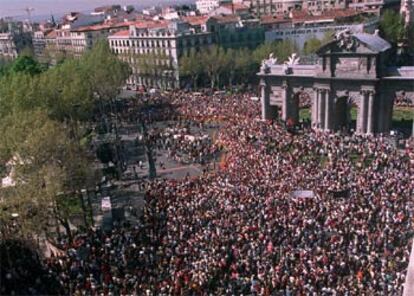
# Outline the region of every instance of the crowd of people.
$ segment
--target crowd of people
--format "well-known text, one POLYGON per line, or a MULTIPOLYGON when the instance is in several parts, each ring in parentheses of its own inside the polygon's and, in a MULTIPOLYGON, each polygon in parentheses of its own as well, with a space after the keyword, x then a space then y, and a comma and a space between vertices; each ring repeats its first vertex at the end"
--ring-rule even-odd
POLYGON ((183 124, 176 123, 169 125, 167 128, 159 130, 157 129, 152 132, 156 135, 156 147, 160 150, 168 151, 167 152, 168 157, 182 164, 194 163, 205 164, 213 158, 219 152, 212 142, 212 139, 202 124, 195 126, 200 129, 197 131, 192 128, 192 122, 190 121, 183 124))
MULTIPOLYGON (((168 104, 169 108, 160 108, 157 115, 145 115, 148 124, 161 119, 190 120, 205 124, 209 122, 220 122, 220 130, 213 146, 226 152, 219 170, 205 173, 199 177, 171 180, 156 179, 147 184, 143 214, 136 225, 123 224, 115 225, 111 234, 96 230, 78 234, 72 243, 64 239, 59 245, 66 254, 48 259, 45 266, 58 279, 65 294, 76 295, 198 295, 275 295, 285 296, 306 295, 401 295, 407 267, 412 236, 412 197, 414 193, 413 146, 408 141, 405 150, 398 150, 384 137, 363 136, 307 130, 294 135, 277 123, 261 121, 260 116, 260 103, 251 99, 251 94, 227 95, 194 95, 190 93, 176 92, 157 99, 168 104), (291 194, 300 191, 313 193, 305 196, 291 194)), ((159 145, 175 145, 163 139, 159 145)))
POLYGON ((404 95, 400 95, 395 98, 394 106, 404 107, 414 107, 414 102, 411 98, 404 95))

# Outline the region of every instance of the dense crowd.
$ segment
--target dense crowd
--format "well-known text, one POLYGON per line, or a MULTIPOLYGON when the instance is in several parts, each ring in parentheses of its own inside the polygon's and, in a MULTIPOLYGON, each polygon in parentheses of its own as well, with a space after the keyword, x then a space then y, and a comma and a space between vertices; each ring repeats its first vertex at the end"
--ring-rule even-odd
POLYGON ((402 107, 414 107, 414 103, 412 99, 404 95, 400 95, 395 98, 395 100, 394 105, 402 107))
MULTIPOLYGON (((405 150, 397 150, 383 137, 344 135, 307 130, 298 135, 292 135, 276 123, 261 121, 259 115, 259 102, 250 99, 251 95, 196 95, 178 92, 158 99, 168 102, 169 108, 158 110, 158 118, 166 119, 173 111, 176 118, 202 122, 221 121, 221 127, 214 146, 224 148, 226 155, 219 171, 206 173, 199 177, 176 180, 154 180, 147 185, 146 202, 142 216, 136 225, 116 225, 111 233, 104 233, 98 230, 76 236, 73 242, 61 241, 60 246, 67 254, 47 260, 47 267, 59 280, 66 293, 72 295, 195 295, 382 295, 401 295, 409 256, 409 248, 412 237, 412 197, 414 193, 413 148, 408 142, 405 150), (309 196, 296 196, 291 193, 300 190, 314 193, 309 196)), ((168 136, 159 145, 174 145, 174 140, 167 143, 168 136)), ((171 135, 183 126, 171 126, 171 135)))
POLYGON ((156 135, 155 145, 158 149, 167 151, 168 157, 182 164, 195 163, 205 164, 212 159, 212 157, 218 153, 217 146, 213 145, 211 136, 206 131, 203 124, 198 125, 199 130, 192 129, 192 122, 188 121, 183 124, 177 123, 171 124, 165 129, 152 131, 152 133, 156 135))

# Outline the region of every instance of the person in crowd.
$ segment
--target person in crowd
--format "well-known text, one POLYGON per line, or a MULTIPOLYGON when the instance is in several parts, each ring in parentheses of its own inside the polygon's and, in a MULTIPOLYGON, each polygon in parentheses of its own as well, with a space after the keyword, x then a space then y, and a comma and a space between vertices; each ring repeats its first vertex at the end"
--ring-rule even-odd
MULTIPOLYGON (((50 274, 55 275, 68 295, 269 295, 283 296, 306 295, 316 296, 353 295, 401 295, 409 256, 409 246, 413 236, 412 223, 414 185, 413 178, 413 145, 408 143, 405 151, 397 150, 383 137, 342 134, 309 130, 294 136, 277 123, 260 120, 259 103, 251 100, 251 94, 198 96, 178 91, 154 99, 153 105, 169 107, 154 110, 144 106, 136 114, 148 126, 157 121, 174 120, 167 130, 148 130, 154 146, 168 150, 171 157, 189 156, 196 162, 212 160, 208 157, 222 148, 225 152, 218 171, 205 170, 202 176, 180 180, 157 179, 146 184, 145 206, 137 225, 119 224, 109 234, 98 230, 76 234, 73 244, 64 239, 59 244, 66 254, 46 261, 50 274), (185 137, 190 131, 189 122, 195 122, 201 130, 211 124, 220 123, 220 130, 215 139, 195 135, 193 141, 186 141, 185 137), (314 194, 310 197, 296 197, 291 193, 298 190, 311 190, 314 194)), ((133 122, 138 119, 130 113, 127 117, 133 122)))

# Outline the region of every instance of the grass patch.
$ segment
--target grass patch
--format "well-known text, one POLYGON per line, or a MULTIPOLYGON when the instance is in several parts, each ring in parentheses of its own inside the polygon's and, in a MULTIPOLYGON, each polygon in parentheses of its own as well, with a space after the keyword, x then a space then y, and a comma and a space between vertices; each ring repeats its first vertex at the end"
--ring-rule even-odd
POLYGON ((309 108, 301 108, 299 111, 299 118, 303 120, 310 120, 311 116, 311 113, 309 108))
MULTIPOLYGON (((407 107, 394 107, 393 114, 393 121, 396 122, 401 121, 403 120, 408 121, 412 120, 414 116, 414 112, 413 108, 407 107)), ((310 108, 301 108, 299 112, 299 118, 305 120, 309 120, 311 117, 311 113, 310 108)), ((357 107, 352 107, 351 110, 351 118, 353 121, 357 119, 358 109, 357 107)))
POLYGON ((407 107, 395 107, 393 111, 393 121, 399 121, 404 120, 409 121, 407 120, 412 120, 414 115, 414 111, 413 108, 407 107))

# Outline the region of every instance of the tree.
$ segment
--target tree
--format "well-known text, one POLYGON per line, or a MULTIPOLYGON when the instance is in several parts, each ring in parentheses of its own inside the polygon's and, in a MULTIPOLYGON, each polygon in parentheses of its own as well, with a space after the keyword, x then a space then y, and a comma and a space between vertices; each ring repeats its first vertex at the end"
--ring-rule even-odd
POLYGON ((258 69, 255 64, 253 60, 251 51, 247 48, 243 48, 238 51, 235 57, 235 66, 236 76, 237 80, 241 83, 246 83, 251 80, 255 76, 258 69))
POLYGON ((72 209, 68 207, 66 201, 59 197, 59 192, 73 192, 89 186, 95 185, 95 174, 89 165, 90 161, 85 150, 80 146, 61 123, 51 120, 45 112, 37 110, 28 112, 22 112, 7 116, 0 121, 0 130, 3 136, 0 146, 0 163, 8 163, 15 186, 10 189, 10 198, 6 199, 4 205, 8 210, 0 213, 0 219, 7 222, 10 217, 10 213, 19 213, 20 232, 28 235, 32 233, 42 234, 46 232, 51 222, 52 211, 46 209, 53 210, 55 216, 66 229, 68 233, 70 232, 68 220, 73 213, 72 209))
POLYGON ((228 80, 228 84, 231 88, 232 87, 235 79, 237 67, 236 62, 237 51, 231 48, 230 48, 225 52, 224 61, 225 74, 227 74, 228 80))
POLYGON ((258 68, 262 61, 264 59, 268 58, 269 54, 273 53, 275 57, 277 57, 280 63, 282 63, 287 60, 288 57, 293 53, 299 51, 296 45, 292 40, 287 39, 287 40, 265 43, 258 47, 253 53, 253 58, 258 68))
POLYGON ((201 61, 203 68, 204 68, 209 79, 211 88, 220 87, 220 78, 222 74, 223 74, 225 70, 226 56, 224 49, 215 45, 214 45, 202 51, 201 56, 201 61))
POLYGON ((275 54, 278 59, 282 62, 286 61, 288 58, 288 57, 292 55, 292 53, 298 52, 298 49, 296 43, 289 39, 278 42, 276 42, 275 47, 275 54))
POLYGON ((13 73, 23 73, 28 74, 34 76, 32 75, 40 74, 43 70, 41 65, 35 60, 31 57, 27 55, 22 55, 17 58, 12 64, 10 68, 10 72, 13 73))
POLYGON ((380 21, 379 26, 380 31, 383 38, 390 42, 390 43, 395 44, 400 40, 405 37, 406 31, 403 18, 400 14, 392 10, 386 10, 383 15, 380 21))
POLYGON ((329 30, 325 32, 323 38, 321 40, 321 45, 324 45, 334 40, 335 32, 334 30, 329 30))
POLYGON ((53 68, 38 77, 38 87, 42 101, 42 107, 47 109, 51 118, 61 121, 76 120, 84 121, 91 118, 95 100, 91 86, 88 80, 89 75, 80 61, 68 59, 64 63, 53 68))
POLYGON ((11 65, 11 61, 4 58, 0 58, 0 79, 4 76, 8 74, 11 65))
POLYGON ((131 72, 129 65, 116 57, 111 51, 107 42, 103 40, 96 43, 94 47, 81 58, 81 65, 82 69, 87 76, 91 91, 97 96, 98 100, 109 100, 113 99, 118 95, 120 87, 123 86, 128 77, 130 76, 131 72))
POLYGON ((200 76, 203 72, 203 69, 202 64, 200 61, 200 55, 195 49, 191 49, 188 55, 183 55, 180 60, 179 63, 180 72, 185 76, 189 76, 190 77, 193 84, 194 89, 197 89, 198 84, 197 83, 200 76))
POLYGON ((317 38, 314 37, 307 40, 304 45, 303 52, 306 55, 308 55, 316 53, 317 50, 321 47, 322 43, 318 38, 317 38))

